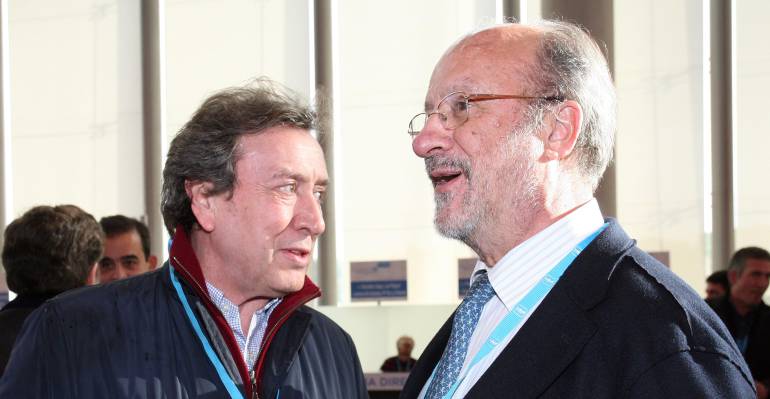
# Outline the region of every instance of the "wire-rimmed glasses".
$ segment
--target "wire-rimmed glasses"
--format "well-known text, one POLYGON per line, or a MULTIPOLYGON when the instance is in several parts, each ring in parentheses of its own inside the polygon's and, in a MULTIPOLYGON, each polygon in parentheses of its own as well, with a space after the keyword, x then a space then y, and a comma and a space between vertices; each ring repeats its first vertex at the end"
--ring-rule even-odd
POLYGON ((500 94, 468 94, 461 91, 457 91, 449 94, 440 101, 434 111, 418 113, 410 120, 408 132, 412 138, 416 137, 423 129, 432 115, 437 114, 440 122, 445 129, 455 129, 467 121, 469 116, 469 104, 472 102, 507 99, 543 100, 551 102, 563 101, 563 98, 558 96, 532 96, 500 94))

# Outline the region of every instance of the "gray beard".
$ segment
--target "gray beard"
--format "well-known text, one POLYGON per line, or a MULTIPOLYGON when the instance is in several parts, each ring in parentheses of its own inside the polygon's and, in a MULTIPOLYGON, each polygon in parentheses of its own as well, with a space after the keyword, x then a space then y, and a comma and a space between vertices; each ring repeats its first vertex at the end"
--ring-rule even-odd
POLYGON ((481 207, 474 207, 472 199, 475 193, 472 185, 473 177, 471 171, 469 161, 463 160, 430 157, 425 160, 426 170, 429 174, 434 169, 440 167, 450 167, 460 169, 468 182, 468 190, 464 196, 461 211, 450 215, 448 219, 443 221, 439 220, 439 215, 443 209, 451 203, 455 195, 454 193, 434 193, 435 209, 434 220, 434 224, 438 232, 442 235, 448 238, 460 240, 470 246, 469 242, 479 224, 483 217, 481 207))
MULTIPOLYGON (((535 172, 533 164, 514 162, 513 168, 497 168, 486 175, 491 179, 485 179, 477 174, 472 173, 469 162, 464 160, 427 158, 425 162, 427 172, 438 166, 452 166, 461 169, 467 180, 467 190, 464 194, 460 210, 447 216, 442 220, 438 220, 442 210, 454 200, 455 193, 434 193, 435 208, 434 224, 438 232, 443 236, 463 242, 481 256, 480 235, 496 223, 512 224, 510 228, 524 230, 529 223, 529 219, 536 209, 540 196, 537 185, 532 179, 535 172), (516 209, 510 213, 515 220, 502 220, 494 203, 496 199, 488 197, 494 193, 506 197, 506 205, 516 209)), ((508 140, 497 150, 500 157, 509 161, 526 155, 516 153, 516 149, 520 147, 520 139, 534 132, 537 127, 524 124, 509 135, 508 140)), ((478 168, 494 168, 489 165, 479 165, 478 168)))
POLYGON ((469 185, 469 189, 463 199, 462 206, 462 212, 450 215, 448 219, 443 221, 439 221, 439 214, 452 200, 455 194, 449 193, 438 193, 434 197, 436 207, 434 219, 434 224, 438 232, 445 237, 461 241, 473 248, 475 248, 473 237, 477 229, 484 219, 486 219, 484 209, 479 203, 474 205, 471 197, 475 197, 473 190, 469 185))

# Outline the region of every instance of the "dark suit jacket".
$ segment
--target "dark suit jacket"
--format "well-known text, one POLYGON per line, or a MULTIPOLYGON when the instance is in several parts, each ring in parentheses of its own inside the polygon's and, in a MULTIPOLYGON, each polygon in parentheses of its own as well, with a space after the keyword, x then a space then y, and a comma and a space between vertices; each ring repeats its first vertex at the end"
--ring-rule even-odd
MULTIPOLYGON (((750 398, 755 394, 749 370, 725 327, 697 294, 664 266, 638 248, 614 220, 608 220, 611 224, 577 258, 513 339, 469 392, 467 398, 750 398)), ((451 316, 426 348, 409 377, 402 392, 401 398, 416 398, 441 356, 450 334, 452 320, 451 316)))
POLYGON ((25 295, 20 295, 4 306, 0 312, 0 377, 3 374, 8 361, 17 336, 21 329, 26 318, 36 309, 48 299, 52 298, 56 294, 44 294, 40 295, 29 294, 25 295))
MULTIPOLYGON (((744 357, 755 380, 762 381, 766 386, 770 386, 770 307, 761 302, 758 307, 750 314, 753 319, 748 339, 748 343, 744 357)), ((734 334, 737 312, 727 296, 716 300, 712 300, 708 302, 712 308, 722 320, 730 332, 734 334)))

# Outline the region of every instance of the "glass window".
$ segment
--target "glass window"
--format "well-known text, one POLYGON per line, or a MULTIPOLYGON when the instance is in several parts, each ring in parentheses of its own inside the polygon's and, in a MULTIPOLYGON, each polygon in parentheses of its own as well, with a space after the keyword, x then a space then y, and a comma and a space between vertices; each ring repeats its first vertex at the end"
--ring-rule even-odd
POLYGON ((309 39, 309 10, 307 1, 265 0, 261 1, 245 0, 228 1, 225 6, 218 0, 179 0, 166 2, 165 38, 166 60, 167 138, 168 143, 207 96, 223 88, 242 84, 256 77, 266 76, 287 86, 307 98, 312 86, 310 71, 311 59, 309 39))
POLYGON ((710 141, 710 132, 706 131, 709 112, 704 106, 707 67, 704 63, 704 2, 697 0, 672 2, 614 2, 615 54, 615 77, 619 98, 619 118, 616 151, 617 209, 619 221, 643 250, 662 253, 663 258, 668 257, 671 269, 699 292, 703 289, 706 270, 710 271, 706 227, 712 211, 705 206, 704 181, 711 179, 709 169, 705 167, 704 138, 710 141))
POLYGON ((734 62, 735 90, 734 147, 735 243, 736 249, 746 246, 759 246, 770 250, 770 185, 768 181, 768 165, 766 152, 770 145, 770 114, 766 109, 766 97, 770 90, 770 54, 767 50, 766 35, 767 17, 770 13, 770 2, 762 0, 735 0, 735 57, 734 62))
POLYGON ((338 35, 340 91, 335 98, 340 114, 334 137, 341 142, 341 153, 336 154, 337 183, 341 190, 342 203, 337 203, 337 212, 343 215, 339 221, 337 240, 343 242, 344 254, 337 254, 342 270, 338 270, 338 301, 345 303, 350 301, 349 261, 407 260, 408 304, 449 303, 457 301, 457 259, 475 256, 464 245, 438 236, 433 227, 433 193, 421 159, 413 154, 407 128, 409 120, 422 109, 432 69, 444 51, 462 34, 495 21, 495 1, 473 2, 454 0, 365 2, 344 0, 339 3, 338 35))
POLYGON ((118 213, 139 217, 144 214, 141 94, 140 13, 139 2, 92 0, 47 1, 32 0, 8 2, 11 113, 12 193, 13 219, 35 205, 72 203, 98 217, 118 213))

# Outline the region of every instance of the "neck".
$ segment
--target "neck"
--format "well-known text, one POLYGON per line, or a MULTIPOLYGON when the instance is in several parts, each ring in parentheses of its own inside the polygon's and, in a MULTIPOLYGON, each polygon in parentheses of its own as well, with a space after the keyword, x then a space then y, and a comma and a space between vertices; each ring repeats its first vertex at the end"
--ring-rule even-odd
POLYGON ((244 334, 248 334, 249 328, 253 315, 259 310, 265 307, 265 306, 269 300, 267 299, 254 299, 248 300, 246 302, 238 304, 241 327, 244 334))
POLYGON ((528 215, 516 215, 500 220, 509 220, 509 223, 497 221, 495 226, 489 230, 493 234, 484 234, 488 237, 486 241, 478 241, 486 244, 480 245, 476 252, 481 260, 489 267, 493 267, 505 254, 525 241, 539 233, 591 200, 590 193, 587 198, 577 198, 573 197, 571 201, 560 200, 549 203, 538 210, 534 210, 528 215))
POLYGON ((753 310, 757 305, 748 304, 740 300, 733 296, 730 297, 731 302, 737 313, 741 316, 745 316, 753 310))
POLYGON ((211 250, 210 236, 204 232, 194 229, 190 235, 191 245, 200 265, 205 281, 209 283, 221 291, 228 300, 239 307, 242 323, 245 318, 245 324, 247 328, 252 315, 258 310, 263 308, 271 298, 260 296, 255 296, 253 293, 243 292, 239 288, 239 281, 231 275, 227 273, 227 261, 218 256, 216 252, 211 250))

